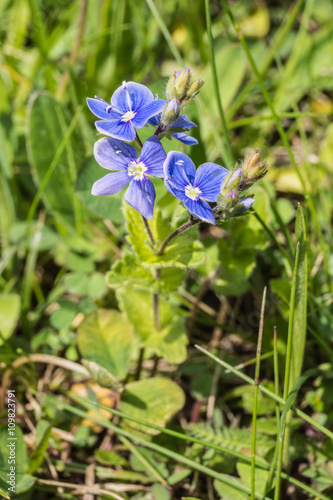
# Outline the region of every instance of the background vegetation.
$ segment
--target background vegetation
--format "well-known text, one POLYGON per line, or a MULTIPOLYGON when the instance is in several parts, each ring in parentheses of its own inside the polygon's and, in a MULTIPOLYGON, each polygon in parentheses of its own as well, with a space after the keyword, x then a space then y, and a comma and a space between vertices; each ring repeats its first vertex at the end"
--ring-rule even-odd
MULTIPOLYGON (((332 235, 333 79, 332 3, 328 0, 254 1, 227 1, 175 0, 80 0, 2 0, 0 7, 1 52, 0 79, 0 148, 1 182, 0 338, 3 402, 7 388, 17 390, 17 498, 101 498, 156 500, 188 498, 241 500, 247 498, 332 499, 333 446, 332 291, 332 235), (134 243, 141 235, 134 213, 131 227, 125 228, 121 195, 96 199, 90 195, 91 184, 103 173, 91 155, 96 133, 84 98, 97 95, 107 100, 123 80, 143 83, 162 97, 168 76, 186 65, 207 83, 185 113, 199 126, 193 133, 200 143, 190 149, 164 139, 165 151, 182 148, 197 165, 209 160, 231 168, 257 146, 271 169, 256 191, 255 214, 217 227, 203 225, 194 235, 200 239, 209 258, 187 274, 181 270, 168 278, 162 301, 163 334, 154 330, 150 295, 156 284, 132 286, 145 278, 131 261, 129 273, 116 262, 129 249, 128 230, 134 243), (215 52, 217 88, 215 84, 211 54, 215 52), (267 299, 261 312, 265 286, 267 299), (258 339, 262 354, 256 355, 258 339)), ((3 404, 0 434, 0 494, 7 496, 7 412, 3 404)), ((162 215, 178 225, 175 202, 157 185, 157 199, 162 215)), ((141 139, 151 134, 143 129, 141 139)))

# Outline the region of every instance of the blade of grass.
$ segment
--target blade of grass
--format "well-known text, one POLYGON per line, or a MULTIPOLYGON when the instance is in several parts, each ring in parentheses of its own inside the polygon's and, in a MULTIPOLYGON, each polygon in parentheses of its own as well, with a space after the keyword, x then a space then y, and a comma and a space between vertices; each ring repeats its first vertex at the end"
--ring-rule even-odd
POLYGON ((28 228, 30 224, 34 217, 35 212, 42 195, 62 155, 69 141, 74 130, 80 114, 82 107, 81 105, 76 111, 72 119, 70 124, 67 129, 52 161, 44 177, 34 198, 32 202, 26 219, 28 228))
MULTIPOLYGON (((256 116, 253 116, 228 122, 227 126, 228 130, 239 128, 248 125, 255 124, 262 121, 267 121, 274 120, 273 115, 260 115, 256 116)), ((327 115, 319 113, 311 112, 298 112, 294 112, 278 113, 279 119, 286 118, 309 118, 307 117, 314 118, 327 118, 327 115)))
MULTIPOLYGON (((210 442, 204 441, 194 437, 174 431, 170 429, 161 427, 145 421, 125 414, 118 410, 112 409, 96 402, 89 401, 86 399, 76 395, 69 391, 65 393, 72 399, 88 409, 98 407, 126 420, 132 421, 145 426, 159 431, 164 434, 169 435, 188 442, 192 442, 205 447, 210 448, 235 457, 246 463, 251 463, 251 458, 240 453, 215 444, 210 442)), ((322 494, 316 491, 310 486, 306 485, 285 473, 281 473, 281 477, 287 480, 301 489, 323 500, 329 500, 329 498, 322 494)), ((257 460, 256 466, 267 470, 269 469, 266 463, 257 460)), ((57 402, 56 397, 54 397, 55 406, 57 402)))
POLYGON ((152 0, 146 0, 147 4, 151 11, 164 36, 168 45, 170 50, 177 62, 181 67, 184 66, 184 61, 177 48, 173 41, 172 37, 165 23, 156 6, 152 0))
POLYGON ((211 69, 213 78, 214 89, 217 106, 221 122, 222 130, 224 138, 222 144, 222 156, 227 165, 231 168, 233 167, 233 155, 231 146, 228 134, 228 130, 226 122, 225 115, 223 110, 221 97, 219 87, 216 67, 214 50, 212 33, 211 22, 210 10, 209 5, 209 0, 205 0, 206 27, 208 38, 208 42, 209 48, 211 69))
POLYGON ((119 437, 120 441, 124 444, 133 455, 137 457, 140 462, 146 467, 146 470, 149 470, 151 473, 161 484, 165 485, 169 484, 167 482, 161 475, 158 471, 150 462, 147 458, 143 456, 140 452, 126 437, 122 436, 123 437, 119 437))
POLYGON ((256 458, 256 441, 257 419, 257 412, 258 390, 260 371, 261 351, 263 331, 264 321, 265 304, 266 300, 266 294, 267 288, 265 287, 264 289, 261 308, 260 320, 258 337, 256 358, 255 373, 254 400, 254 405, 252 419, 252 430, 251 453, 251 500, 254 500, 255 496, 255 480, 256 458))
POLYGON ((286 400, 285 405, 281 414, 279 430, 278 435, 278 443, 279 441, 278 452, 277 468, 276 477, 276 485, 274 493, 274 500, 279 500, 280 495, 281 483, 281 474, 283 458, 283 451, 284 445, 285 433, 287 422, 287 417, 292 405, 292 403, 295 399, 298 391, 301 386, 309 377, 316 375, 317 371, 316 369, 311 369, 306 372, 297 380, 289 394, 286 400))
MULTIPOLYGON (((281 27, 277 31, 271 44, 271 48, 269 49, 264 57, 259 69, 262 76, 264 77, 275 58, 275 54, 284 42, 297 18, 297 17, 304 2, 304 0, 298 0, 294 6, 293 5, 285 18, 285 20, 281 27)), ((230 116, 234 116, 239 108, 244 104, 256 84, 256 80, 253 76, 247 86, 243 89, 230 107, 228 115, 230 116)))
MULTIPOLYGON (((87 418, 113 431, 117 435, 127 438, 135 442, 164 455, 178 462, 217 480, 234 487, 243 493, 250 494, 250 489, 239 483, 235 484, 235 482, 227 476, 200 464, 186 457, 145 439, 140 436, 131 433, 114 425, 105 419, 97 418, 92 415, 88 415, 83 411, 76 408, 65 403, 58 401, 58 407, 68 411, 83 418, 87 418)), ((270 500, 266 496, 256 493, 254 497, 263 500, 270 500)))
MULTIPOLYGON (((228 369, 233 373, 251 385, 255 385, 255 381, 250 377, 240 371, 236 370, 233 366, 215 356, 211 353, 205 349, 200 346, 195 345, 196 348, 218 363, 222 365, 224 368, 228 369)), ((312 425, 317 429, 330 438, 333 439, 333 432, 314 420, 309 416, 305 413, 292 405, 291 409, 298 417, 312 425)), ((261 391, 272 399, 276 401, 281 405, 285 405, 285 400, 268 389, 260 384, 258 386, 261 391)))

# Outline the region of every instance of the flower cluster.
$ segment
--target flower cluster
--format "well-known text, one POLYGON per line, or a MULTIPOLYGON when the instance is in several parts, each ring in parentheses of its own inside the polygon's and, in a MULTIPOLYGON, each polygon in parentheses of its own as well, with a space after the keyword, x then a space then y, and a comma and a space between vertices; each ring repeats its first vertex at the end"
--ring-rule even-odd
POLYGON ((97 196, 116 194, 128 185, 124 200, 148 220, 153 218, 155 198, 155 189, 150 177, 163 178, 166 189, 183 204, 193 217, 215 225, 217 220, 237 216, 243 213, 251 207, 254 201, 253 197, 244 197, 242 192, 265 175, 267 168, 266 162, 262 162, 258 150, 254 151, 245 161, 241 168, 236 168, 230 172, 223 167, 214 163, 203 163, 197 170, 191 159, 183 153, 172 151, 166 154, 160 140, 173 137, 187 145, 197 145, 197 140, 187 135, 188 130, 197 125, 181 114, 184 105, 194 98, 203 84, 202 79, 190 84, 190 70, 186 68, 176 73, 169 80, 166 91, 166 100, 160 98, 143 85, 133 82, 124 82, 113 94, 109 103, 97 97, 87 99, 88 107, 99 119, 95 124, 97 131, 106 136, 96 141, 94 148, 94 156, 99 165, 112 172, 95 182, 92 188, 92 194, 97 196), (155 127, 153 135, 142 145, 137 130, 149 125, 155 127), (136 141, 141 148, 139 156, 133 145, 127 144, 136 141), (211 203, 216 204, 212 209, 211 203))

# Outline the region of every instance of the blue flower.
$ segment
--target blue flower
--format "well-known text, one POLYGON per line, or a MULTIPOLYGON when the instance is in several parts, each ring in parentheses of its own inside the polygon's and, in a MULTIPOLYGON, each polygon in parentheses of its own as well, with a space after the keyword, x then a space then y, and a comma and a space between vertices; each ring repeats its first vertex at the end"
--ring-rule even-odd
MULTIPOLYGON (((199 143, 195 138, 188 136, 183 132, 172 132, 172 128, 179 129, 184 129, 186 130, 192 127, 197 127, 197 125, 189 120, 186 115, 182 115, 167 129, 166 134, 171 136, 175 138, 181 142, 187 145, 195 145, 199 143)), ((161 112, 148 120, 149 125, 158 126, 160 122, 161 118, 161 112)))
POLYGON ((225 168, 213 163, 204 163, 196 170, 193 162, 187 155, 174 151, 170 151, 164 163, 164 178, 165 186, 171 194, 183 202, 190 214, 202 220, 212 224, 216 224, 215 218, 212 209, 207 202, 215 202, 220 192, 222 182, 229 173, 225 168))
POLYGON ((144 144, 139 158, 137 158, 137 153, 134 147, 119 140, 107 137, 100 139, 95 143, 94 150, 94 155, 96 160, 103 168, 117 171, 108 174, 94 183, 92 189, 92 193, 94 196, 116 194, 125 186, 130 183, 125 195, 125 201, 147 219, 152 219, 156 193, 153 184, 147 175, 161 178, 164 176, 163 167, 163 163, 166 157, 166 154, 158 138, 154 136, 148 139, 144 144))
POLYGON ((123 82, 122 86, 117 89, 111 98, 111 105, 107 102, 99 98, 87 98, 87 103, 89 108, 97 117, 103 119, 95 122, 95 126, 100 133, 119 139, 131 142, 135 139, 137 129, 144 127, 149 118, 162 111, 166 102, 161 99, 154 100, 153 95, 149 89, 143 85, 132 82, 123 82))

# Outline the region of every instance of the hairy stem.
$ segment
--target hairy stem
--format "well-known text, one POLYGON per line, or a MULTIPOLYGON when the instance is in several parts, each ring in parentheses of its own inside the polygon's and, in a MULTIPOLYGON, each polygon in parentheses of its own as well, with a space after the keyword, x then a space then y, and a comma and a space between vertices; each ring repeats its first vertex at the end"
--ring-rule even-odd
POLYGON ((155 247, 155 240, 152 233, 148 222, 146 218, 142 215, 142 219, 147 233, 151 244, 152 244, 153 247, 155 247))

